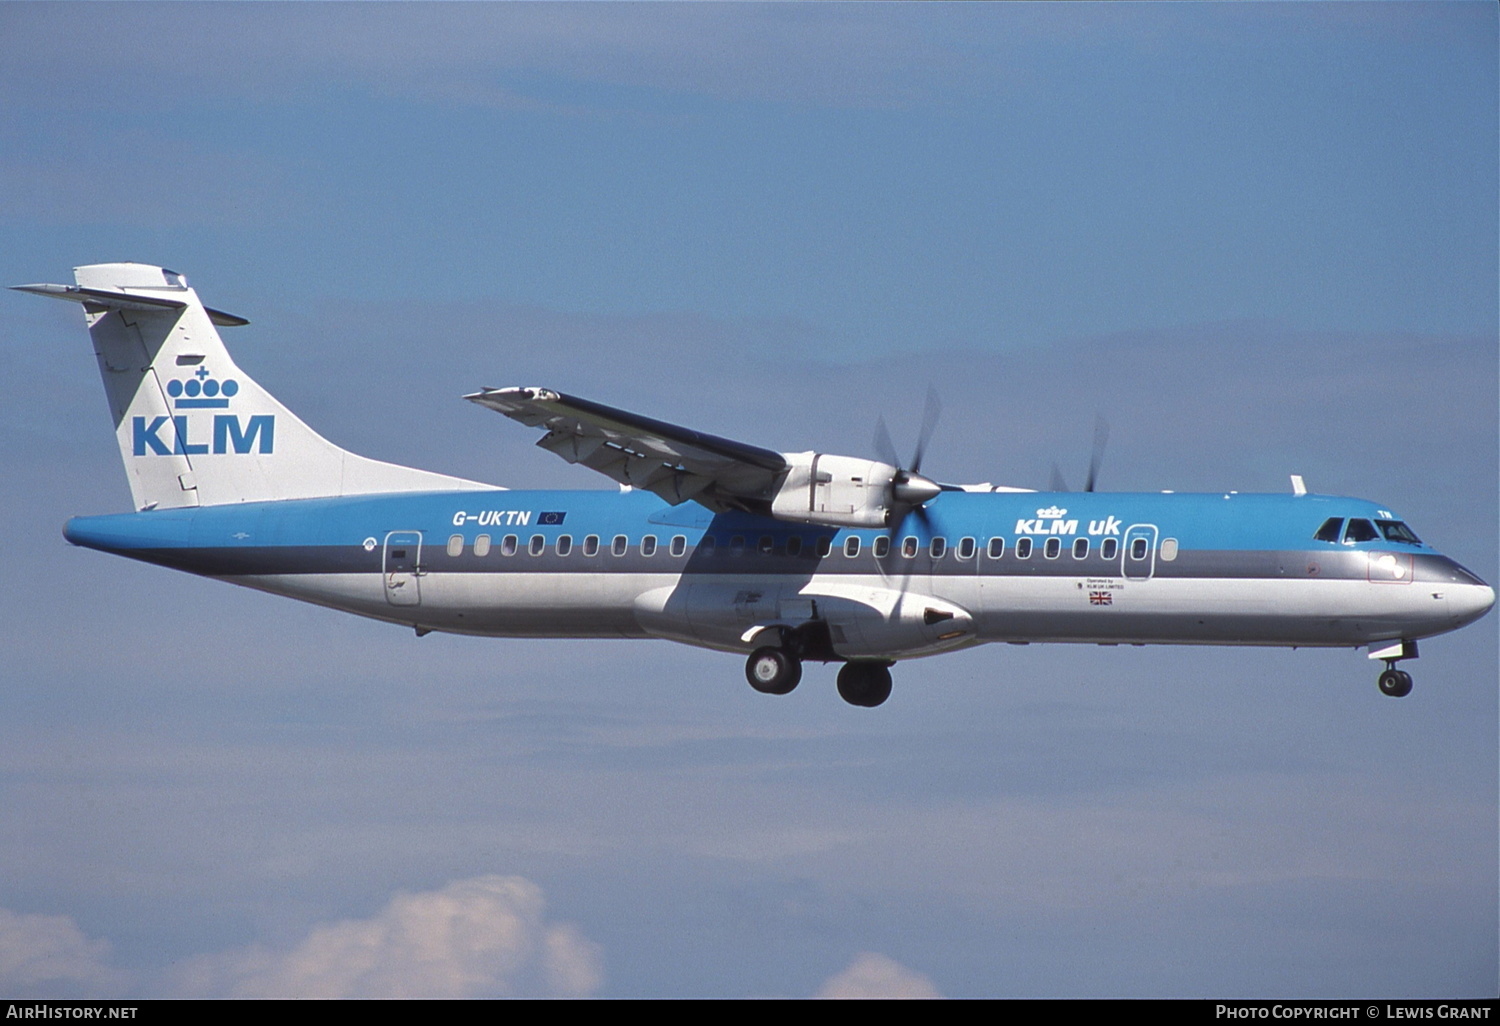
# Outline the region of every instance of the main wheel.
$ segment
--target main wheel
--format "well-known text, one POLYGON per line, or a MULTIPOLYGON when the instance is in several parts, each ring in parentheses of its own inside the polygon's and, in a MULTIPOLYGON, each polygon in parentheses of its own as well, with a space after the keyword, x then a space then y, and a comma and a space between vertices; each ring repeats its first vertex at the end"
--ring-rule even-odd
POLYGON ((837 679, 837 685, 840 696, 851 705, 863 707, 877 707, 889 698, 892 688, 892 678, 887 666, 876 663, 848 662, 840 669, 837 679))
POLYGON ((1380 674, 1378 680, 1378 686, 1382 693, 1391 697, 1404 697, 1411 692, 1413 684, 1412 678, 1409 673, 1391 667, 1380 674))
POLYGON ((746 665, 746 677, 752 687, 760 693, 783 695, 792 691, 800 681, 802 669, 799 661, 780 648, 766 646, 756 649, 750 656, 746 665))

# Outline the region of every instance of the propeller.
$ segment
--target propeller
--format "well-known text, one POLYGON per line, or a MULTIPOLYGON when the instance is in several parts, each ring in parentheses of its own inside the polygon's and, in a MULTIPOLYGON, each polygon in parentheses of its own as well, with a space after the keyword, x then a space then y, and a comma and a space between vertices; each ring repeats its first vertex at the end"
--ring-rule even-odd
MULTIPOLYGON (((1083 491, 1092 492, 1096 490, 1097 480, 1109 434, 1109 425, 1102 415, 1096 415, 1092 450, 1086 482, 1083 491)), ((1070 491, 1056 462, 1052 466, 1049 490, 1056 492, 1070 491)))
POLYGON ((924 505, 941 493, 941 486, 919 473, 927 445, 941 415, 941 403, 934 389, 928 388, 923 418, 914 454, 909 466, 903 467, 882 415, 877 421, 874 443, 881 461, 897 468, 890 485, 891 506, 888 523, 892 538, 908 514, 915 513, 926 527, 928 521, 924 505))

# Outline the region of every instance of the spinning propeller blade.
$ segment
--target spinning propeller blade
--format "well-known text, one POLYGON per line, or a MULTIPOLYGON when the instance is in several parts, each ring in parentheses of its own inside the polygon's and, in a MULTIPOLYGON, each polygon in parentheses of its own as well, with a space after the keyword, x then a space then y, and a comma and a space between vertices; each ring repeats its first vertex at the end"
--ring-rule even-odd
MULTIPOLYGON (((1092 450, 1086 482, 1082 490, 1086 492, 1095 492, 1099 472, 1108 438, 1109 428, 1108 423, 1102 415, 1096 415, 1092 450)), ((1053 462, 1051 470, 1049 490, 1055 492, 1066 492, 1070 490, 1056 462, 1053 462)))
POLYGON ((1108 423, 1102 415, 1096 415, 1093 445, 1088 475, 1084 489, 1085 493, 1096 491, 1095 487, 1109 433, 1108 423))
POLYGON ((892 536, 908 514, 914 512, 926 523, 925 504, 940 494, 941 488, 937 483, 921 475, 920 470, 926 447, 941 415, 941 403, 933 389, 929 387, 921 426, 915 451, 909 467, 902 465, 882 415, 878 418, 874 442, 879 458, 896 469, 890 483, 890 493, 888 525, 892 536))

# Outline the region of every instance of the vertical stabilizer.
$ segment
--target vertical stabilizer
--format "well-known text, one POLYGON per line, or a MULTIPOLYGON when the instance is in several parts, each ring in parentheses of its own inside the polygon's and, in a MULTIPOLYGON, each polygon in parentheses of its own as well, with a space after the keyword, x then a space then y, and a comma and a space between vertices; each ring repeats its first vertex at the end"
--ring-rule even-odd
POLYGON ((316 433, 235 365, 224 346, 215 325, 245 325, 245 320, 204 307, 183 276, 157 266, 114 262, 75 268, 76 287, 53 285, 19 286, 25 291, 82 303, 137 510, 382 492, 485 489, 493 486, 372 460, 345 451, 316 433))

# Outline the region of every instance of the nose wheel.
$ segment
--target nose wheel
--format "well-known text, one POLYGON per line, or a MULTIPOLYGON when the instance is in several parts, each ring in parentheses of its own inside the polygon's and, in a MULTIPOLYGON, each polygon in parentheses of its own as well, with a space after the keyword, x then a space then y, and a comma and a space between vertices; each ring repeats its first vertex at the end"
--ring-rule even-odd
POLYGON ((1379 676, 1377 682, 1380 691, 1385 695, 1396 698, 1405 697, 1411 692, 1413 685, 1413 678, 1408 672, 1396 669, 1393 660, 1379 676))

